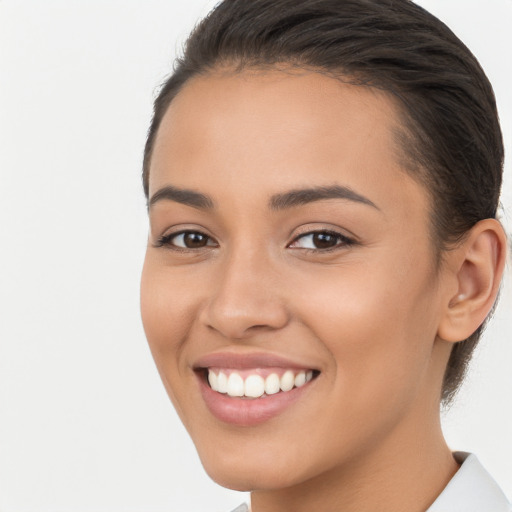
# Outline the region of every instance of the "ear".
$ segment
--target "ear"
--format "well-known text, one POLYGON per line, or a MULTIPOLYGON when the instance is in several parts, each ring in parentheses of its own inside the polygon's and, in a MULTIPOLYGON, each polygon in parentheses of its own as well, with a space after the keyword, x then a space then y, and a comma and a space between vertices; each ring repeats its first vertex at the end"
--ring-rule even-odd
POLYGON ((484 321, 491 310, 496 300, 505 264, 507 240, 502 225, 496 219, 486 219, 477 223, 471 230, 462 244, 449 252, 447 257, 448 271, 454 279, 455 286, 451 287, 447 295, 444 311, 438 330, 438 336, 445 341, 456 342, 464 340, 473 334, 484 321))

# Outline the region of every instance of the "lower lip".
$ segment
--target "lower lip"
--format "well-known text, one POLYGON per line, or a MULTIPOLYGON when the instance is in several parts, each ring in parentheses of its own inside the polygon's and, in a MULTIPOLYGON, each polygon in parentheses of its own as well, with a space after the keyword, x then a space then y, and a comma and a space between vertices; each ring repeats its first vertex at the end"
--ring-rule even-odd
POLYGON ((238 426, 251 426, 261 424, 282 413, 302 396, 310 386, 313 380, 300 387, 286 392, 280 392, 273 395, 266 396, 259 398, 241 398, 233 397, 213 391, 201 376, 198 376, 200 383, 201 393, 208 409, 216 418, 223 422, 238 426))

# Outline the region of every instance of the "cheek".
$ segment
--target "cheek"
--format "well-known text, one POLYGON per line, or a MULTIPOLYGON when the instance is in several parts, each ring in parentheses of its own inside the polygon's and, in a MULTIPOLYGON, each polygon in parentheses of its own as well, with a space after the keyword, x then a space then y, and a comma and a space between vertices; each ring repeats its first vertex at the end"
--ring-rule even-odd
MULTIPOLYGON (((193 285, 187 287, 181 281, 185 280, 174 269, 156 264, 151 256, 147 254, 141 280, 141 315, 146 337, 156 364, 166 386, 168 378, 175 376, 174 380, 179 381, 178 377, 185 370, 184 362, 180 356, 181 349, 187 338, 194 315, 194 300, 193 285)), ((181 272, 182 276, 187 273, 181 272)))
MULTIPOLYGON (((338 455, 346 452, 347 457, 357 454, 357 447, 376 444, 412 411, 429 385, 429 372, 435 329, 435 312, 431 304, 435 303, 434 293, 427 277, 390 268, 383 273, 366 268, 355 271, 330 272, 329 279, 316 279, 318 286, 312 288, 302 306, 302 319, 330 353, 332 362, 326 370, 324 377, 327 381, 329 403, 341 405, 322 412, 326 424, 345 433, 342 439, 334 440, 324 455, 334 464, 338 455)), ((325 436, 322 425, 312 425, 311 437, 321 439, 325 436)), ((305 296, 297 290, 296 297, 305 296)))
MULTIPOLYGON (((324 275, 316 274, 316 286, 310 288, 302 308, 302 319, 329 350, 335 363, 336 383, 341 394, 349 390, 353 397, 363 403, 381 389, 398 394, 411 391, 411 387, 427 369, 436 332, 435 289, 427 272, 423 272, 409 259, 401 261, 390 257, 388 265, 382 257, 372 265, 355 265, 349 268, 334 268, 324 275)), ((304 297, 304 291, 297 290, 295 296, 304 297)))
POLYGON ((190 415, 185 412, 192 402, 190 380, 193 376, 184 357, 184 350, 195 316, 195 301, 194 285, 187 281, 185 272, 161 265, 152 255, 146 255, 141 281, 141 316, 147 340, 154 360, 164 386, 169 397, 186 428, 190 428, 187 419, 190 415))

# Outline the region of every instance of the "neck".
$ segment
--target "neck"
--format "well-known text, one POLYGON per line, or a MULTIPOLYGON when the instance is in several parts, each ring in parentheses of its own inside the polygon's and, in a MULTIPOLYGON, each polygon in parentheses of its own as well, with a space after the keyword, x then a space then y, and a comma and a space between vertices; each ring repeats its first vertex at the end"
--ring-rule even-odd
POLYGON ((347 512, 420 512, 426 510, 435 500, 458 469, 459 465, 455 462, 441 432, 438 404, 435 415, 430 411, 429 422, 424 414, 411 418, 400 425, 375 449, 368 449, 366 453, 359 453, 355 460, 346 462, 296 486, 284 489, 256 491, 251 494, 252 512, 299 512, 315 510, 336 510, 347 512))

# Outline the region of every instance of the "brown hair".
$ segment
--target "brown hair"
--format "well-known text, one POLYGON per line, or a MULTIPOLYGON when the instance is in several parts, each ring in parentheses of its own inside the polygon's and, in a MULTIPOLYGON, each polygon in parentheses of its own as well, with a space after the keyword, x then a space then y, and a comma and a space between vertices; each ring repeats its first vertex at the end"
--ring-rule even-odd
MULTIPOLYGON (((461 239, 479 220, 496 217, 501 185, 504 151, 493 90, 479 63, 469 50, 446 25, 422 8, 408 0, 224 0, 194 29, 187 42, 182 56, 176 61, 173 73, 164 83, 154 103, 154 114, 148 133, 143 162, 143 186, 147 197, 151 154, 160 123, 171 101, 190 78, 226 66, 237 72, 247 67, 264 68, 284 64, 314 70, 353 83, 382 89, 395 97, 401 109, 403 128, 399 138, 408 172, 425 185, 431 196, 431 214, 433 241, 439 255, 461 239)), ((442 398, 445 403, 450 402, 464 378, 471 356, 483 329, 483 324, 469 338, 454 345, 445 373, 442 398)))

